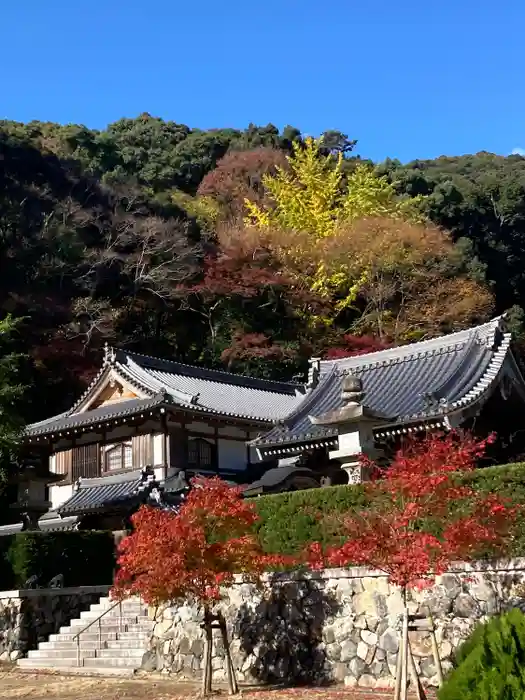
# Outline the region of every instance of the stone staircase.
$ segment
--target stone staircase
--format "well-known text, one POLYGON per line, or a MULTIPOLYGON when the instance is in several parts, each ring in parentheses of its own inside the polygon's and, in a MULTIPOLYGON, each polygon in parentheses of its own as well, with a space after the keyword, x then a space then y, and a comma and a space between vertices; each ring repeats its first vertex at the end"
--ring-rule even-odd
POLYGON ((23 670, 47 670, 81 674, 131 676, 140 668, 154 622, 147 615, 147 609, 138 598, 129 599, 114 607, 114 602, 105 596, 87 611, 81 613, 81 618, 71 621, 70 626, 62 627, 58 634, 51 635, 48 641, 39 644, 38 649, 29 651, 27 658, 19 659, 17 663, 23 670), (90 622, 94 623, 81 634, 79 642, 75 638, 90 622))

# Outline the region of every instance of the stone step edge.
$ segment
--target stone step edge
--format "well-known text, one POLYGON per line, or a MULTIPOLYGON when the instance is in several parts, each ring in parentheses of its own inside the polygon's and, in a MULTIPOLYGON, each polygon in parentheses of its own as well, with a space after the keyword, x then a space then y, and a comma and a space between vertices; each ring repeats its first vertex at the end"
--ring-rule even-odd
POLYGON ((80 675, 85 676, 107 676, 133 677, 136 673, 136 669, 124 666, 120 667, 104 667, 100 668, 92 667, 78 667, 54 665, 48 665, 36 663, 29 665, 17 665, 17 672, 30 674, 36 672, 49 675, 72 676, 80 675))

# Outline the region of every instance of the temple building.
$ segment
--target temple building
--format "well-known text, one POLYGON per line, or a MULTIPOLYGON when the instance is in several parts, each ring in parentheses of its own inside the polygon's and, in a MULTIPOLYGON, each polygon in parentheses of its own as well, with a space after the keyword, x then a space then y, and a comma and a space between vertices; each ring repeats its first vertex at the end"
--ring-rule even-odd
POLYGON ((358 459, 362 453, 386 462, 405 435, 467 427, 484 436, 494 430, 500 438, 492 458, 496 464, 521 456, 525 449, 524 430, 525 384, 503 316, 478 327, 409 345, 337 360, 311 359, 309 375, 303 385, 251 378, 107 348, 102 368, 88 389, 69 411, 26 427, 24 467, 20 470, 18 511, 24 514, 18 523, 0 528, 0 534, 25 529, 69 529, 74 528, 125 529, 135 508, 161 494, 164 499, 177 498, 192 475, 216 475, 242 485, 246 496, 366 480, 358 459))

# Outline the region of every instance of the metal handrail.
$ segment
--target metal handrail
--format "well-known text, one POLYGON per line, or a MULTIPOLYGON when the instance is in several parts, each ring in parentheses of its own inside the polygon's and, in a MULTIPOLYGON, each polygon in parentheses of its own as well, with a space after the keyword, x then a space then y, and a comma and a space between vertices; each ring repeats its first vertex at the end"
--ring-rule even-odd
POLYGON ((96 623, 98 622, 99 638, 99 643, 102 647, 102 634, 101 619, 118 606, 120 610, 119 619, 119 627, 120 629, 122 618, 122 601, 118 601, 105 610, 96 618, 90 622, 74 636, 72 640, 77 642, 77 666, 81 667, 80 658, 80 635, 90 628, 96 623))

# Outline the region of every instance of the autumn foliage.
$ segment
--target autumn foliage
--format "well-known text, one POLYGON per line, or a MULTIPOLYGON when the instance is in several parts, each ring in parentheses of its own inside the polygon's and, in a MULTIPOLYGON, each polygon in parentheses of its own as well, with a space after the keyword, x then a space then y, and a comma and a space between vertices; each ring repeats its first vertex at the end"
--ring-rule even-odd
POLYGON ((220 587, 232 583, 235 574, 244 574, 253 580, 260 574, 268 563, 262 553, 256 538, 250 532, 258 517, 253 503, 242 499, 239 488, 232 487, 218 478, 192 480, 192 488, 178 514, 144 505, 132 518, 134 531, 121 542, 119 549, 118 569, 113 590, 115 597, 139 595, 149 604, 187 599, 205 605, 218 599, 220 587))
POLYGON ((458 475, 472 471, 492 438, 480 442, 465 434, 452 433, 447 435, 434 435, 418 441, 413 441, 399 451, 384 474, 374 463, 367 463, 368 468, 375 470, 376 478, 367 485, 374 497, 374 508, 343 517, 344 542, 323 550, 319 543, 310 545, 308 557, 311 568, 331 566, 364 565, 387 573, 391 582, 404 587, 420 586, 431 583, 434 576, 444 572, 453 561, 468 560, 496 551, 501 555, 511 531, 514 510, 495 494, 480 494, 469 487, 458 483, 458 475))
POLYGON ((262 205, 266 198, 263 180, 265 176, 274 175, 278 168, 287 169, 287 161, 283 151, 267 147, 261 147, 256 149, 245 151, 233 151, 222 158, 218 163, 215 169, 209 172, 200 183, 198 194, 207 197, 212 197, 220 205, 225 218, 235 219, 242 216, 245 212, 245 203, 247 199, 262 205))

